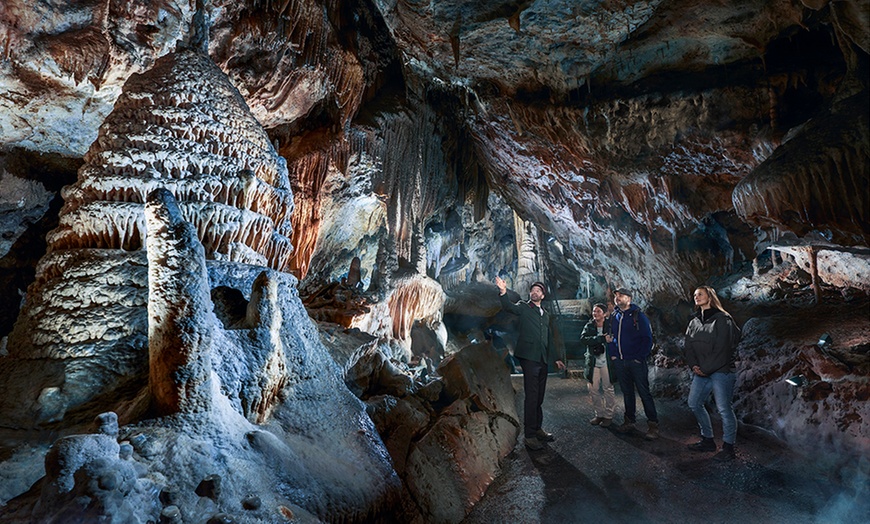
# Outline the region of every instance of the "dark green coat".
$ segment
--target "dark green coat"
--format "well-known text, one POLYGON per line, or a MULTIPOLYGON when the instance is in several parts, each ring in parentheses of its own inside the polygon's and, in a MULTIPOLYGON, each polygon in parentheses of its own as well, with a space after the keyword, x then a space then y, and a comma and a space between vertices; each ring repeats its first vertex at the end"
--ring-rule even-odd
POLYGON ((543 316, 537 307, 527 301, 521 301, 515 304, 505 294, 500 296, 501 305, 504 310, 519 316, 519 337, 514 352, 514 357, 550 364, 555 358, 552 329, 550 327, 550 315, 543 309, 543 316))
MULTIPOLYGON (((584 376, 588 381, 592 381, 593 369, 595 364, 596 356, 592 350, 597 347, 607 354, 607 343, 604 335, 598 335, 597 329, 594 319, 590 319, 585 326, 580 337, 580 341, 587 349, 585 355, 585 365, 584 376)), ((606 365, 611 383, 615 383, 616 379, 610 358, 606 358, 606 365)), ((609 317, 605 317, 603 328, 603 333, 607 334, 611 332, 611 321, 609 317)))

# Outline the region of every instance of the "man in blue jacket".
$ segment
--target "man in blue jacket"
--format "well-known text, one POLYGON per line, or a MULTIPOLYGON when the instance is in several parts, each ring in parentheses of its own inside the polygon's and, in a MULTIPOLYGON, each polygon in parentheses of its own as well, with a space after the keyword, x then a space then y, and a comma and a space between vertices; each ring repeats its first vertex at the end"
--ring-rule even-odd
POLYGON ((658 438, 658 421, 655 405, 649 387, 647 359, 650 355, 652 347, 652 334, 649 319, 638 306, 631 303, 632 293, 623 287, 614 291, 615 310, 611 322, 611 334, 606 338, 608 342, 608 352, 617 375, 620 388, 623 394, 625 412, 623 423, 615 429, 622 433, 634 432, 636 420, 636 407, 635 388, 640 397, 648 423, 648 428, 645 438, 650 441, 658 438))
MULTIPOLYGON (((549 362, 555 358, 556 349, 553 343, 553 335, 550 325, 550 315, 540 306, 546 292, 544 284, 540 282, 533 283, 530 288, 528 301, 521 301, 515 304, 506 296, 507 287, 505 281, 497 276, 495 282, 499 290, 502 309, 519 316, 519 337, 513 354, 520 362, 523 373, 524 395, 524 434, 526 447, 534 451, 542 449, 545 442, 554 440, 554 436, 542 429, 542 407, 547 381, 549 362)), ((556 360, 556 364, 559 369, 566 369, 562 360, 556 360)))

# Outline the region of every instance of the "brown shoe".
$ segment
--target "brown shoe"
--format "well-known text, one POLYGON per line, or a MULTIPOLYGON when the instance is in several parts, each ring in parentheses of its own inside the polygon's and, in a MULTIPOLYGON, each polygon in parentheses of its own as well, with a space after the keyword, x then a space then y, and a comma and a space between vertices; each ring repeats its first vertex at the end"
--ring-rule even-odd
POLYGON ((553 434, 545 431, 542 428, 536 431, 535 437, 542 442, 552 442, 556 439, 553 434))
POLYGON ((600 423, 600 427, 606 427, 604 428, 611 426, 612 421, 611 420, 610 418, 603 418, 601 422, 600 423))
POLYGON ((525 446, 530 450, 535 451, 539 451, 543 449, 544 445, 535 437, 525 437, 525 446))
POLYGON ((648 422, 648 428, 647 432, 644 437, 647 440, 655 440, 659 438, 658 426, 657 422, 648 422))
POLYGON ((624 422, 620 425, 615 428, 617 432, 622 433, 630 433, 635 431, 635 422, 628 420, 624 420, 624 422))
POLYGON ((598 425, 602 423, 605 419, 601 417, 596 416, 590 420, 590 424, 594 425, 598 425))

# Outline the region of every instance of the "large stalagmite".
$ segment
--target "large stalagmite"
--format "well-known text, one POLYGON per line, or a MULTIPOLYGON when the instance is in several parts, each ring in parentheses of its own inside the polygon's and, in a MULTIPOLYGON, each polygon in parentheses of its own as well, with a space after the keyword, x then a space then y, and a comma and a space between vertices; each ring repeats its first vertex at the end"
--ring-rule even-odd
MULTIPOLYGON (((292 515, 362 522, 392 509, 400 484, 384 447, 361 403, 344 387, 338 367, 326 352, 297 295, 295 277, 285 272, 291 251, 289 218, 293 207, 286 166, 232 84, 202 51, 182 50, 160 59, 148 73, 132 77, 88 154, 75 184, 65 189, 59 227, 48 236, 49 246, 0 364, 0 376, 33 376, 30 381, 4 380, 0 386, 0 419, 9 430, 39 428, 87 431, 86 420, 107 409, 117 412, 122 428, 106 434, 68 437, 53 444, 39 488, 15 500, 5 515, 17 522, 63 518, 125 522, 132 519, 201 521, 237 512, 239 521, 272 521, 292 515), (109 470, 123 471, 123 483, 103 481, 109 470)), ((115 419, 104 412, 99 420, 115 419)))
POLYGON ((204 54, 188 50, 162 58, 148 73, 132 77, 86 157, 77 182, 64 190, 65 201, 58 228, 49 235, 49 254, 41 261, 36 282, 29 290, 27 302, 9 341, 10 355, 24 361, 47 359, 52 372, 36 398, 21 399, 38 413, 37 424, 54 420, 95 398, 123 386, 145 369, 147 334, 144 300, 147 292, 147 262, 144 255, 146 223, 144 209, 146 196, 158 187, 170 193, 181 211, 177 219, 190 223, 208 258, 285 270, 291 252, 289 219, 293 206, 285 164, 228 79, 204 54))

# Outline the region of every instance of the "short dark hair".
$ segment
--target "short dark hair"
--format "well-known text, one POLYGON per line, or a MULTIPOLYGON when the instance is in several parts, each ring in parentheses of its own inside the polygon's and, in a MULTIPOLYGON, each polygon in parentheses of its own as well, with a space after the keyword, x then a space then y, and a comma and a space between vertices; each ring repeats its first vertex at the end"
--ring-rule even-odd
POLYGON ((594 305, 593 303, 592 310, 595 310, 593 309, 598 308, 602 310, 602 312, 606 313, 607 311, 607 306, 606 306, 602 303, 595 303, 594 305))

